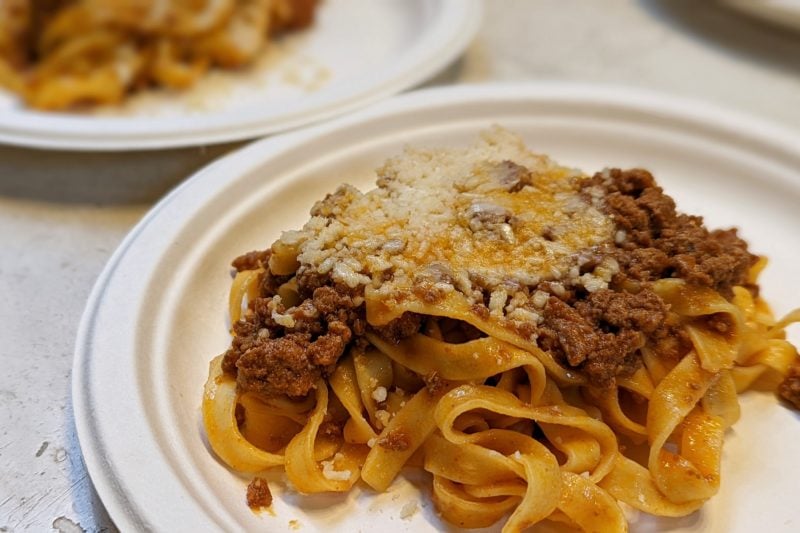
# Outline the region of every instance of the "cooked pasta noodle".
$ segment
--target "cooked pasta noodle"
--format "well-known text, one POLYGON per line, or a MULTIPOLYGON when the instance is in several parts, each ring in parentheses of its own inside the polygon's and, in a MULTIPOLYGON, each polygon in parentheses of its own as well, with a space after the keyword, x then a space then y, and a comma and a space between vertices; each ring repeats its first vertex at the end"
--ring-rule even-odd
POLYGON ((421 467, 431 475, 434 504, 444 520, 465 528, 483 527, 505 519, 504 531, 516 532, 542 521, 555 521, 584 531, 624 531, 628 528, 620 503, 657 516, 678 517, 693 513, 718 491, 724 431, 739 418, 738 394, 760 382, 775 384, 797 364, 797 350, 785 339, 784 328, 800 319, 798 310, 777 321, 757 291, 757 277, 766 260, 750 255, 735 232, 708 232, 700 219, 675 213, 673 204, 645 171, 605 171, 589 178, 528 152, 513 135, 494 129, 473 150, 411 151, 380 169, 378 190, 363 195, 345 187, 314 207, 310 223, 300 232, 288 232, 269 249, 237 258, 230 311, 235 337, 230 350, 212 361, 203 404, 205 425, 213 451, 234 470, 249 473, 282 466, 292 484, 303 493, 348 491, 360 480, 376 491, 386 491, 405 466, 421 467), (439 233, 454 224, 458 235, 474 234, 474 248, 493 247, 498 256, 472 255, 462 242, 439 233), (694 243, 670 255, 667 238, 694 243), (576 207, 564 220, 547 202, 576 207), (548 262, 522 261, 534 249, 548 262), (592 351, 580 362, 576 356, 590 340, 592 351), (523 274, 538 277, 527 286, 519 282, 523 274), (459 288, 459 276, 466 270, 468 286, 459 288), (415 219, 429 230, 411 231, 415 219), (651 213, 649 220, 635 218, 643 209, 651 213), (420 252, 423 242, 435 240, 435 246, 420 252), (682 270, 676 261, 691 264, 695 270, 682 270), (514 239, 510 239, 502 224, 510 224, 514 239), (435 199, 419 203, 419 192, 435 199), (458 245, 459 255, 444 260, 458 245), (582 262, 576 273, 569 262, 582 262))
POLYGON ((1 0, 0 5, 0 86, 20 94, 29 106, 47 110, 66 109, 77 105, 117 103, 137 89, 151 85, 180 89, 192 86, 210 67, 236 68, 249 64, 262 49, 269 35, 285 30, 305 27, 312 21, 316 0, 1 0))

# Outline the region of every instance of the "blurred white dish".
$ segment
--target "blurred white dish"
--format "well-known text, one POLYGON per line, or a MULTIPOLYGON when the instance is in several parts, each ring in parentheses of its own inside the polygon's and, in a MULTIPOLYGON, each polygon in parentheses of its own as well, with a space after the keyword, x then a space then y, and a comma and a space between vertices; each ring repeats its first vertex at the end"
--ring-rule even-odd
POLYGON ((0 143, 52 149, 85 150, 135 150, 202 145, 251 138, 308 124, 350 111, 413 86, 430 77, 456 58, 470 42, 478 29, 481 17, 480 0, 324 0, 320 5, 315 24, 309 29, 282 39, 268 47, 254 66, 242 72, 212 72, 202 78, 197 85, 184 92, 150 91, 135 95, 120 106, 100 108, 83 113, 48 113, 28 109, 14 96, 0 89, 0 143))
MULTIPOLYGON (((449 527, 438 518, 420 475, 403 474, 386 493, 376 494, 359 485, 349 494, 302 496, 273 482, 274 513, 253 514, 245 503, 246 481, 217 460, 205 444, 199 408, 209 360, 231 344, 226 323, 230 260, 244 251, 265 248, 284 230, 301 227, 313 203, 345 181, 363 189, 374 186, 374 168, 408 144, 416 146, 464 145, 495 122, 522 135, 530 147, 592 173, 608 165, 649 168, 684 212, 705 215, 710 227, 739 226, 754 252, 767 255, 771 263, 761 278, 763 294, 779 315, 798 305, 797 266, 800 262, 800 157, 798 136, 750 119, 695 104, 638 91, 588 85, 540 84, 515 86, 495 85, 438 89, 404 95, 327 124, 260 141, 209 165, 160 202, 134 229, 113 256, 93 290, 80 326, 73 372, 73 399, 80 444, 92 479, 116 524, 123 530, 190 531, 233 530, 285 531, 297 519, 303 532, 434 531, 449 527), (420 512, 401 520, 403 506, 417 501, 420 512)), ((632 531, 710 531, 787 533, 796 530, 800 520, 795 503, 795 474, 800 462, 792 444, 800 441, 800 419, 768 393, 747 393, 741 398, 743 417, 725 437, 721 490, 701 511, 683 519, 632 518, 632 531)), ((796 344, 800 338, 796 329, 789 335, 796 344)))

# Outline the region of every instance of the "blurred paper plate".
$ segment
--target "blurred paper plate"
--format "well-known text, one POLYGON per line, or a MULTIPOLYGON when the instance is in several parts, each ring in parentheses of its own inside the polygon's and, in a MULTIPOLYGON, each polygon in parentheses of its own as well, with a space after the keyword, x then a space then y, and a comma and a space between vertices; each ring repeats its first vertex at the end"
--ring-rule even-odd
MULTIPOLYGON (((360 483, 350 493, 304 496, 287 489, 280 472, 270 473, 274 513, 253 514, 244 502, 247 479, 232 472, 213 455, 205 441, 199 408, 210 359, 228 348, 227 296, 231 281, 229 262, 244 251, 267 248, 284 230, 302 227, 313 204, 346 181, 364 190, 374 187, 376 167, 408 145, 420 147, 461 146, 474 141, 479 132, 497 123, 520 134, 533 150, 549 154, 561 163, 593 172, 609 165, 649 168, 684 212, 704 215, 710 227, 739 226, 754 251, 771 260, 761 279, 763 295, 779 315, 798 306, 797 267, 800 262, 800 154, 797 134, 703 105, 633 90, 590 85, 534 84, 443 88, 403 95, 325 124, 259 141, 209 165, 167 196, 135 227, 111 259, 92 292, 80 326, 73 371, 73 399, 80 444, 94 484, 117 525, 124 531, 286 531, 296 520, 302 532, 373 532, 454 530, 436 515, 425 474, 405 471, 385 493, 376 494, 360 483), (419 510, 410 517, 402 511, 408 503, 419 510)), ((800 441, 800 419, 768 393, 749 392, 741 396, 742 418, 725 437, 721 491, 698 512, 682 519, 657 519, 646 515, 632 516, 632 531, 706 531, 790 533, 800 527, 795 481, 800 462, 794 444, 800 441)), ((797 328, 789 330, 792 342, 800 340, 797 328)))
POLYGON ((320 3, 315 24, 307 30, 272 42, 252 67, 241 72, 212 71, 189 90, 181 92, 154 90, 135 95, 120 106, 104 107, 81 113, 48 113, 27 109, 14 95, 0 91, 0 143, 42 148, 72 150, 137 150, 202 145, 252 138, 312 123, 344 113, 421 83, 451 62, 465 49, 476 33, 481 19, 480 0, 325 0, 320 3))

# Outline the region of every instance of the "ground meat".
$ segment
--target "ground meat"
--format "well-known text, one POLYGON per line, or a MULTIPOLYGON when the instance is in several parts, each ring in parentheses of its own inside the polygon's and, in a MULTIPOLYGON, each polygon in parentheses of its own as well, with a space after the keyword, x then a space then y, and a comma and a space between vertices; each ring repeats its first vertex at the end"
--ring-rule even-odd
POLYGON ((246 495, 247 499, 247 505, 252 509, 256 510, 263 507, 269 507, 272 503, 273 498, 266 480, 255 476, 248 486, 246 495))
POLYGON ((579 368, 587 375, 592 385, 602 388, 613 386, 616 377, 630 375, 638 366, 637 350, 643 347, 648 335, 659 329, 666 318, 667 310, 665 303, 650 289, 645 289, 636 294, 603 290, 592 293, 585 299, 577 301, 574 308, 555 296, 550 296, 545 311, 545 320, 539 332, 539 345, 554 353, 570 366, 579 368))
POLYGON ((475 303, 470 308, 470 312, 474 314, 483 320, 487 320, 490 316, 490 312, 487 306, 483 304, 475 303))
POLYGON ((271 252, 270 250, 264 250, 260 251, 252 251, 235 258, 232 262, 232 266, 239 272, 247 270, 254 270, 263 267, 268 263, 271 252))
MULTIPOLYGON (((734 285, 746 285, 748 272, 757 259, 733 230, 707 231, 701 218, 678 213, 673 199, 665 194, 648 171, 637 169, 625 171, 613 169, 582 181, 580 185, 587 201, 602 197, 601 207, 611 216, 616 226, 614 244, 598 248, 592 252, 597 256, 581 263, 581 273, 588 272, 605 257, 611 256, 618 263, 620 270, 613 278, 608 288, 589 292, 578 286, 564 286, 560 283, 542 282, 536 289, 550 294, 542 314, 544 319, 535 332, 541 348, 552 352, 563 365, 581 370, 592 385, 603 388, 613 385, 617 377, 629 375, 640 365, 639 351, 647 342, 662 357, 678 360, 691 350, 691 342, 683 328, 670 319, 668 307, 660 297, 648 287, 651 283, 664 278, 678 277, 690 284, 710 287, 730 298, 734 285)), ((733 329, 726 317, 714 316, 707 320, 707 326, 723 335, 733 329)))
POLYGON ((671 361, 676 362, 683 358, 693 347, 691 339, 685 328, 675 324, 670 324, 669 319, 666 323, 654 333, 649 341, 654 351, 660 357, 671 361))
POLYGON ((318 0, 292 0, 287 2, 276 2, 273 4, 271 22, 271 31, 278 32, 306 28, 312 24, 318 0))
POLYGON ((454 344, 464 343, 481 338, 487 335, 470 324, 464 321, 447 318, 438 319, 438 324, 444 341, 454 344))
POLYGON ((600 290, 590 294, 587 299, 576 303, 575 309, 589 321, 603 329, 613 328, 617 330, 628 329, 640 331, 646 335, 654 332, 660 327, 666 316, 667 308, 663 300, 649 288, 645 288, 641 292, 634 294, 609 290, 600 290))
POLYGON ((404 338, 408 337, 418 332, 422 323, 422 316, 418 314, 410 312, 404 312, 401 316, 395 319, 383 326, 375 327, 375 331, 384 339, 395 344, 404 338))
POLYGON ((526 185, 531 185, 533 180, 531 171, 525 167, 509 160, 505 160, 494 165, 491 169, 492 174, 503 187, 509 192, 518 192, 523 189, 526 185))
POLYGON ((733 332, 735 325, 730 314, 726 313, 715 313, 702 318, 702 320, 707 327, 723 335, 730 334, 733 332))
POLYGON ((362 305, 357 305, 350 294, 336 286, 324 286, 314 290, 311 297, 295 307, 287 309, 281 304, 276 305, 272 298, 256 298, 250 305, 245 317, 233 327, 235 335, 231 346, 223 358, 223 370, 236 376, 239 389, 269 396, 286 395, 293 397, 305 397, 313 388, 318 380, 329 376, 355 334, 362 336, 366 328, 362 305), (276 322, 274 313, 291 315, 294 323, 290 328, 276 322))
POLYGON ((341 322, 336 321, 329 324, 328 333, 317 338, 317 340, 309 345, 306 356, 315 365, 325 367, 334 365, 343 352, 347 344, 352 339, 352 333, 349 327, 341 322))
POLYGON ((623 263, 626 268, 626 275, 636 280, 647 280, 656 279, 670 268, 670 259, 664 251, 654 248, 639 248, 631 251, 625 258, 623 263))
POLYGON ((428 391, 432 395, 436 395, 443 391, 447 382, 435 371, 423 377, 423 380, 428 391))
POLYGON ((411 445, 411 437, 401 429, 399 428, 389 432, 386 436, 380 438, 377 442, 378 445, 386 449, 394 451, 406 451, 411 445))
POLYGON ((327 420, 321 424, 319 429, 318 434, 329 438, 340 438, 343 433, 343 427, 342 423, 337 421, 331 420, 327 420))
POLYGON ((256 344, 238 357, 235 365, 237 369, 237 383, 240 390, 256 392, 268 395, 285 394, 295 397, 305 396, 313 387, 324 371, 312 364, 308 356, 308 350, 311 343, 309 334, 290 334, 276 339, 267 339, 256 344))
POLYGON ((447 295, 447 291, 442 287, 428 281, 419 282, 415 282, 412 288, 413 294, 425 302, 430 304, 434 304, 444 299, 447 295))
POLYGON ((330 279, 328 275, 321 274, 315 270, 307 268, 301 265, 296 274, 296 279, 301 298, 308 298, 312 297, 314 291, 319 288, 331 285, 330 279))
POLYGON ((267 268, 261 275, 259 283, 260 296, 265 298, 274 296, 277 293, 280 286, 287 282, 291 279, 291 276, 281 276, 273 274, 267 268))
POLYGON ((601 173, 583 181, 581 187, 586 191, 598 187, 604 190, 604 207, 624 236, 614 253, 622 271, 621 282, 625 277, 638 281, 654 281, 662 278, 679 277, 688 283, 710 287, 729 297, 733 286, 746 284, 748 271, 758 258, 748 252, 746 243, 739 238, 735 229, 708 231, 703 225, 702 217, 680 214, 676 211, 675 202, 658 187, 650 173, 640 169, 627 170, 611 169, 607 176, 601 173))
POLYGON ((795 408, 800 410, 800 360, 796 359, 790 367, 787 375, 779 386, 778 391, 781 397, 793 405, 795 408))
POLYGON ((544 349, 551 352, 560 351, 559 355, 563 355, 569 365, 575 367, 583 363, 597 348, 598 335, 594 328, 573 308, 555 297, 551 296, 546 307, 545 321, 539 335, 540 343, 544 349))

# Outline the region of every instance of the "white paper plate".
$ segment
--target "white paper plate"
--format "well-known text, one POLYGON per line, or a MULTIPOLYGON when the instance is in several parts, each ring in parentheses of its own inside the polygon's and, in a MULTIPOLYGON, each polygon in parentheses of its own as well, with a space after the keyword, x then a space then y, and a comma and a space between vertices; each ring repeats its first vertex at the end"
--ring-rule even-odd
MULTIPOLYGON (((531 147, 591 172, 609 165, 649 167, 685 212, 705 214, 711 226, 739 225, 754 250, 772 259, 763 279, 764 294, 780 314, 799 304, 797 266, 800 262, 800 137, 743 117, 664 97, 608 87, 561 85, 451 87, 405 95, 335 122, 256 143, 205 168, 160 202, 127 237, 97 282, 84 315, 77 342, 73 387, 78 432, 89 472, 113 519, 125 530, 286 530, 290 520, 298 520, 304 531, 366 531, 380 523, 379 531, 422 531, 442 528, 427 494, 419 498, 421 510, 409 520, 400 519, 402 505, 418 498, 414 484, 402 478, 384 495, 358 488, 347 495, 302 497, 284 491, 275 483, 275 516, 253 514, 244 503, 245 481, 212 457, 203 438, 199 407, 209 359, 228 347, 226 308, 230 260, 241 252, 269 245, 283 230, 302 226, 313 202, 346 180, 363 188, 373 185, 372 169, 408 144, 420 146, 458 145, 472 141, 479 131, 497 122, 523 135, 531 147)), ((725 438, 722 490, 701 512, 680 520, 638 519, 633 531, 650 531, 655 527, 679 531, 798 531, 800 516, 794 492, 800 463, 795 447, 800 440, 800 419, 768 394, 751 393, 743 396, 744 417, 725 438)))
POLYGON ((724 3, 744 13, 762 20, 800 31, 800 0, 720 0, 724 3))
POLYGON ((31 147, 83 150, 126 150, 192 146, 251 138, 308 124, 346 112, 411 87, 436 73, 459 55, 475 35, 481 19, 480 0, 324 0, 320 5, 315 24, 309 29, 285 38, 268 47, 254 67, 243 72, 212 72, 186 92, 150 91, 133 97, 121 106, 104 108, 82 114, 44 113, 27 109, 12 95, 0 91, 0 142, 31 147))

